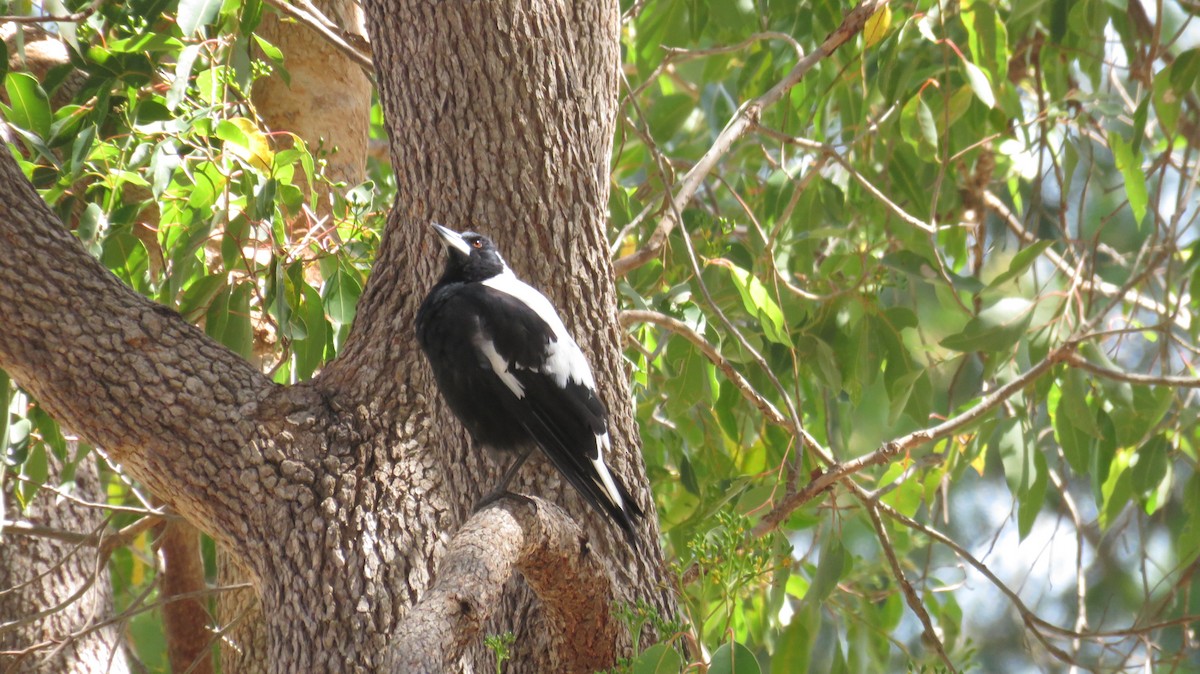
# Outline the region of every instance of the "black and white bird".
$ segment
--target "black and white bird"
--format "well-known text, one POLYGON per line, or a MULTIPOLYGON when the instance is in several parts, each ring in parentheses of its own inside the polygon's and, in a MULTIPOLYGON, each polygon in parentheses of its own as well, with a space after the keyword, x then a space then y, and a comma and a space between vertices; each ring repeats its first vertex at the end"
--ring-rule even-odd
POLYGON ((633 519, 644 515, 625 487, 605 464, 604 453, 611 448, 605 405, 598 398, 593 374, 582 352, 547 297, 515 276, 489 238, 473 232, 459 233, 433 223, 449 254, 445 270, 418 310, 416 325, 417 338, 431 365, 442 396, 476 442, 496 450, 519 452, 496 491, 503 491, 532 446, 537 446, 590 505, 616 523, 636 546, 633 519))

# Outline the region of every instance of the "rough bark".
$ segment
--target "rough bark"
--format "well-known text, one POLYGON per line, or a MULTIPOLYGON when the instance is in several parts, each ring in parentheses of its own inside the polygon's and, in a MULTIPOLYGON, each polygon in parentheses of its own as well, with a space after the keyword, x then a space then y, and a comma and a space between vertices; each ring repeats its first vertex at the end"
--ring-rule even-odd
MULTIPOLYGON (((75 674, 119 673, 129 671, 118 623, 95 629, 94 625, 113 616, 112 594, 104 555, 93 545, 20 535, 0 536, 0 654, 0 671, 9 674, 56 672, 75 674), (60 609, 36 620, 35 614, 62 605, 60 609)), ((8 500, 3 512, 51 529, 91 536, 106 527, 106 513, 69 501, 56 504, 53 495, 39 494, 24 512, 18 512, 12 491, 16 483, 10 480, 0 498, 8 500)), ((94 461, 81 464, 75 477, 75 495, 92 503, 104 500, 94 461)), ((60 467, 52 460, 51 480, 58 479, 60 467)))
MULTIPOLYGON (((284 53, 287 81, 280 72, 255 81, 252 93, 257 113, 270 131, 291 133, 303 140, 314 153, 323 148, 327 163, 324 175, 332 182, 354 186, 365 177, 372 92, 370 81, 360 67, 311 28, 283 18, 268 7, 256 32, 284 53)), ((222 670, 230 674, 254 674, 265 670, 265 634, 258 599, 251 593, 235 592, 218 595, 218 613, 229 626, 221 643, 222 670)), ((312 5, 344 31, 362 35, 362 9, 352 0, 316 0, 312 5)), ((313 185, 318 194, 316 215, 328 227, 334 198, 326 183, 313 185)), ((240 566, 230 561, 223 552, 219 557, 221 583, 226 585, 246 580, 240 566)), ((289 234, 298 240, 313 222, 302 217, 289 222, 289 234)), ((292 135, 277 133, 271 136, 280 149, 292 146, 292 135)), ((313 265, 313 281, 320 283, 313 265)), ((306 177, 296 175, 302 187, 306 177)))
POLYGON ((546 625, 553 661, 539 663, 544 671, 591 672, 611 666, 612 648, 620 627, 609 609, 613 591, 609 575, 578 526, 562 509, 539 498, 510 496, 474 514, 456 533, 439 564, 438 577, 404 619, 391 648, 391 667, 398 671, 446 671, 452 668, 495 612, 509 579, 518 572, 534 590, 549 618, 546 625))
MULTIPOLYGON (((353 336, 327 379, 365 388, 388 386, 397 379, 422 392, 431 390, 427 369, 413 350, 411 319, 427 285, 412 286, 405 270, 418 269, 420 279, 433 276, 441 264, 440 246, 427 230, 431 219, 457 229, 477 229, 494 237, 517 273, 547 292, 593 362, 603 398, 612 413, 615 453, 609 464, 632 484, 637 501, 653 512, 640 455, 616 320, 616 297, 603 231, 608 195, 608 167, 616 113, 619 14, 616 2, 439 3, 392 0, 365 4, 399 192, 380 257, 400 262, 379 267, 361 302, 353 336)), ((622 601, 641 599, 673 615, 673 599, 662 578, 660 550, 653 544, 645 555, 633 555, 543 461, 525 468, 519 487, 564 505, 585 530, 617 579, 617 596, 622 601)), ((448 474, 448 485, 459 503, 469 503, 495 479, 495 466, 468 447, 447 410, 437 402, 426 412, 414 410, 418 422, 455 430, 456 438, 442 438, 448 474)), ((491 634, 512 630, 517 638, 517 656, 509 671, 538 671, 550 647, 540 623, 544 618, 519 582, 504 599, 503 619, 486 628, 491 634)), ((658 526, 651 515, 644 537, 656 541, 658 526)), ((470 657, 483 664, 489 655, 479 645, 470 657)))
MULTIPOLYGON (((440 266, 442 250, 425 227, 429 220, 485 231, 497 239, 517 272, 547 290, 590 357, 612 418, 613 453, 609 460, 649 515, 642 524, 643 550, 637 555, 542 461, 529 462, 513 487, 560 505, 579 526, 617 601, 645 600, 668 615, 675 611, 658 546, 654 510, 637 447, 603 226, 608 193, 607 168, 616 113, 618 11, 614 1, 472 3, 378 0, 366 4, 400 194, 343 355, 309 384, 280 388, 175 315, 130 292, 89 258, 52 217, 6 155, 0 161, 0 316, 0 362, 66 424, 104 446, 159 497, 225 546, 257 583, 267 635, 266 660, 275 671, 377 671, 385 664, 392 638, 438 574, 439 558, 501 469, 471 446, 440 400, 411 330, 416 308, 440 266)), ((550 672, 560 660, 547 624, 560 618, 543 610, 527 583, 510 578, 484 631, 517 636, 509 672, 550 672)), ((482 671, 490 667, 491 654, 475 639, 452 670, 482 671)), ((597 647, 611 663, 626 643, 614 635, 597 647)))

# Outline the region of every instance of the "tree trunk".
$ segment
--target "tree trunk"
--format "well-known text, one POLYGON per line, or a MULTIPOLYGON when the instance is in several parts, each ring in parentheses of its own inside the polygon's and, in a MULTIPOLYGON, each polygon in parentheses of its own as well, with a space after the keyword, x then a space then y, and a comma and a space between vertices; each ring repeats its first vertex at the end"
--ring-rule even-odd
MULTIPOLYGON (((284 53, 287 81, 280 72, 256 81, 253 88, 254 103, 261 117, 271 131, 286 131, 300 137, 315 154, 320 147, 327 153, 326 175, 332 182, 344 182, 352 186, 362 181, 365 171, 370 120, 371 84, 360 67, 311 28, 283 19, 269 8, 264 14, 257 33, 280 49, 284 53)), ((313 4, 322 14, 337 23, 344 32, 361 34, 362 11, 352 0, 317 0, 313 4)), ((325 219, 332 214, 332 197, 324 185, 318 185, 319 199, 317 215, 325 219)), ((275 137, 282 146, 290 146, 289 138, 275 137)))
MULTIPOLYGON (((128 670, 119 623, 96 627, 113 616, 112 593, 106 558, 95 544, 54 540, 45 536, 0 535, 0 651, 12 655, 0 655, 0 672, 11 674, 54 672, 77 674, 118 674, 128 670), (37 614, 62 605, 59 609, 39 618, 37 614)), ((41 493, 19 517, 23 520, 49 529, 86 536, 100 533, 106 526, 106 512, 71 501, 55 502, 55 495, 41 493)), ((82 461, 75 476, 75 497, 90 502, 102 502, 104 497, 94 460, 82 461)), ((2 510, 12 519, 18 512, 11 488, 0 494, 8 503, 2 510)), ((61 468, 52 455, 49 484, 58 484, 61 468)), ((9 479, 5 485, 14 489, 17 484, 9 479)))
MULTIPOLYGON (((0 246, 12 251, 0 259, 0 316, 0 362, 66 424, 104 446, 154 493, 220 542, 248 569, 259 592, 267 631, 267 661, 276 672, 373 671, 402 666, 392 639, 424 628, 406 619, 441 614, 440 624, 517 636, 507 672, 581 671, 610 665, 628 642, 605 613, 614 601, 644 600, 667 616, 675 614, 630 406, 603 225, 608 193, 607 168, 616 113, 618 12, 616 2, 443 3, 377 0, 366 5, 400 193, 350 337, 340 357, 310 383, 281 388, 177 317, 120 285, 59 226, 8 157, 0 158, 0 246), (429 220, 490 233, 518 273, 546 290, 590 357, 612 418, 613 455, 609 461, 648 514, 639 532, 645 544, 638 555, 539 459, 527 465, 512 488, 542 497, 520 505, 507 498, 472 517, 473 504, 494 483, 500 469, 471 445, 440 399, 412 334, 414 312, 442 263, 442 248, 426 228, 429 220), (472 540, 487 540, 508 563, 530 578, 542 601, 516 575, 487 603, 431 582, 478 568, 478 594, 489 596, 488 550, 472 540), (567 566, 599 581, 577 598, 553 584, 567 566), (582 639, 581 625, 603 625, 602 638, 582 639)), ((442 655, 449 670, 484 671, 493 665, 478 636, 464 631, 442 655)))

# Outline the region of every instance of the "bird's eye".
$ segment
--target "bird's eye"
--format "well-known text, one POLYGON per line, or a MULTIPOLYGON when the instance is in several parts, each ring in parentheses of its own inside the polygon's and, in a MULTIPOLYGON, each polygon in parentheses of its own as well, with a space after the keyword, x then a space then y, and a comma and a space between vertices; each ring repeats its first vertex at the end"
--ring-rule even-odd
POLYGON ((481 239, 476 239, 471 242, 472 246, 477 249, 481 249, 483 245, 483 243, 481 239))

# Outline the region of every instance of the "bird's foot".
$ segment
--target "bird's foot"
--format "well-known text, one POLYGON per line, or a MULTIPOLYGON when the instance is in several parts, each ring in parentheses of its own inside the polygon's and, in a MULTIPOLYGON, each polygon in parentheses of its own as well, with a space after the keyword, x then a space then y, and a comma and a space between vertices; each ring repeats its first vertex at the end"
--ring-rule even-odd
POLYGON ((475 505, 473 512, 478 512, 482 510, 486 507, 504 498, 509 497, 513 498, 531 505, 536 505, 534 499, 528 496, 514 492, 509 491, 503 487, 494 490, 483 496, 475 505))

